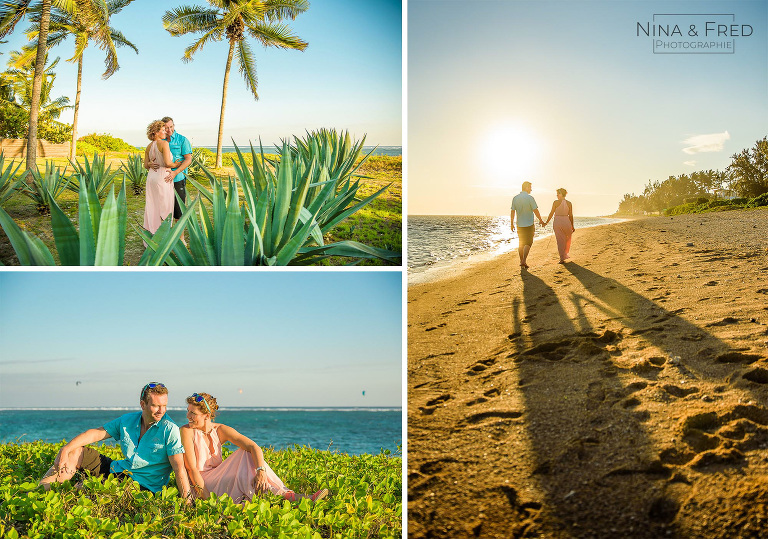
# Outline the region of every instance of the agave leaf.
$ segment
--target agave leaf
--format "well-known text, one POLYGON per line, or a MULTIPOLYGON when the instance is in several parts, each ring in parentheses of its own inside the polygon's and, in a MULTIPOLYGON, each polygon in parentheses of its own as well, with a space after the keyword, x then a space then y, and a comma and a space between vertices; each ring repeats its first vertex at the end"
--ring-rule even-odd
POLYGON ((80 266, 80 241, 78 233, 74 225, 55 201, 51 205, 51 225, 56 247, 61 265, 66 266, 80 266))
MULTIPOLYGON (((314 225, 310 229, 310 235, 317 245, 324 245, 323 235, 321 230, 315 220, 314 225)), ((300 217, 301 222, 305 224, 309 221, 314 221, 313 216, 310 211, 305 208, 301 208, 300 217)))
MULTIPOLYGON (((277 175, 277 183, 275 191, 275 203, 272 215, 272 232, 270 242, 276 247, 280 246, 290 205, 293 185, 291 153, 286 142, 283 146, 279 168, 277 175)), ((276 248, 271 251, 277 251, 276 248)))
POLYGON ((304 209, 304 205, 309 186, 311 176, 316 162, 312 160, 312 168, 300 177, 296 190, 291 200, 290 207, 283 232, 283 238, 280 243, 280 248, 284 246, 292 237, 298 221, 301 210, 304 209))
POLYGON ((97 234, 96 232, 98 216, 92 214, 91 210, 92 206, 89 199, 90 195, 87 186, 81 184, 79 191, 79 212, 80 254, 79 258, 81 266, 91 266, 95 264, 96 242, 97 234))
POLYGON ((230 178, 229 185, 228 202, 226 218, 222 235, 221 254, 221 265, 230 266, 242 266, 244 262, 244 220, 240 209, 236 185, 230 178))
POLYGON ((157 232, 152 237, 154 241, 155 247, 147 241, 148 248, 153 250, 154 254, 148 262, 148 265, 154 265, 159 266, 164 264, 179 240, 183 232, 190 217, 193 213, 200 200, 199 195, 187 208, 175 225, 171 226, 174 217, 170 216, 164 220, 157 232), (170 227, 170 232, 167 231, 170 227))
POLYGON ((104 208, 101 216, 97 241, 95 259, 95 265, 100 266, 114 266, 118 265, 119 258, 120 232, 119 228, 120 222, 120 218, 117 204, 114 193, 114 184, 110 193, 106 199, 104 208))
POLYGON ((313 247, 305 247, 301 249, 301 258, 308 256, 315 256, 319 254, 333 256, 337 256, 381 259, 390 262, 394 262, 402 256, 401 253, 369 246, 353 241, 347 240, 321 246, 313 247))
POLYGON ((16 253, 21 265, 39 265, 54 266, 55 262, 50 252, 43 242, 38 238, 25 231, 22 231, 12 218, 0 207, 0 224, 8 237, 16 253))
POLYGON ((286 265, 294 258, 301 247, 306 241, 309 234, 309 230, 313 225, 314 220, 316 216, 313 215, 311 220, 305 223, 276 255, 277 260, 275 265, 286 265))

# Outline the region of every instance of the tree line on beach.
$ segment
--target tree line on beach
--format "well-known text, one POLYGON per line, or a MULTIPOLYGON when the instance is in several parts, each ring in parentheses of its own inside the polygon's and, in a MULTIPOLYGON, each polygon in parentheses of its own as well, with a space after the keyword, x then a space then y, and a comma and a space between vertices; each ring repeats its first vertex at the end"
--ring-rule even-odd
MULTIPOLYGON (((0 75, 0 134, 4 138, 15 138, 23 132, 27 140, 26 167, 30 171, 36 169, 37 139, 44 139, 50 142, 71 142, 70 160, 75 158, 81 93, 84 51, 92 44, 105 52, 105 70, 101 78, 110 78, 119 68, 117 47, 129 47, 138 54, 138 49, 126 36, 110 25, 110 17, 129 5, 134 0, 80 0, 76 2, 60 0, 10 0, 0 5, 0 39, 10 35, 21 20, 28 19, 31 25, 25 32, 30 44, 10 54, 9 69, 0 75), (51 91, 55 75, 52 71, 60 59, 47 63, 48 51, 70 38, 74 41, 74 55, 66 61, 77 63, 77 87, 74 105, 70 105, 67 97, 51 99, 51 91), (62 111, 74 107, 74 117, 71 126, 57 121, 62 111)), ((235 0, 224 2, 208 0, 209 6, 182 6, 166 11, 162 18, 163 26, 171 35, 200 34, 198 38, 185 49, 182 61, 191 62, 195 53, 208 43, 225 40, 229 45, 223 84, 217 145, 216 168, 222 167, 222 142, 229 76, 233 62, 237 63, 249 92, 258 100, 255 56, 246 37, 250 37, 265 47, 303 50, 309 45, 297 36, 283 21, 292 20, 309 8, 308 0, 269 0, 255 1, 235 0)))
POLYGON ((756 142, 754 147, 734 154, 728 167, 724 171, 709 170, 669 177, 664 181, 649 180, 641 195, 625 194, 618 207, 617 215, 639 215, 670 210, 685 205, 689 208, 705 205, 712 207, 721 207, 729 205, 728 201, 745 202, 755 199, 760 199, 756 205, 762 205, 762 200, 768 191, 768 136, 756 142))

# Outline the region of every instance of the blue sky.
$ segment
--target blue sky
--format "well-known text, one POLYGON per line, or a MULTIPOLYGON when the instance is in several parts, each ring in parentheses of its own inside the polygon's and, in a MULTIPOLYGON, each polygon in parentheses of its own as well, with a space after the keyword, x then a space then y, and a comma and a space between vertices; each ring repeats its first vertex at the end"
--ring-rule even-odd
POLYGON ((401 406, 402 358, 401 272, 339 271, 294 272, 87 272, 0 272, 0 342, 0 407, 134 406, 139 390, 149 381, 161 381, 170 388, 170 406, 183 406, 183 398, 195 391, 213 393, 223 406, 401 406))
MULTIPOLYGON (((641 194, 648 180, 665 180, 668 176, 708 169, 724 170, 733 154, 752 146, 768 132, 768 2, 762 1, 524 1, 475 1, 470 6, 446 0, 411 0, 408 4, 408 214, 509 215, 509 203, 525 179, 531 180, 540 207, 549 208, 558 187, 566 187, 576 215, 612 214, 625 193, 641 194), (653 22, 653 14, 734 14, 736 24, 752 26, 752 35, 735 37, 734 54, 653 54, 653 38, 637 34, 637 23, 653 22)), ((683 17, 677 20, 686 41, 691 23, 703 31, 703 18, 683 17)))
MULTIPOLYGON (((314 0, 307 11, 287 24, 310 46, 303 52, 261 47, 251 40, 256 58, 259 100, 253 99, 234 63, 230 75, 224 131, 224 145, 229 145, 233 137, 239 146, 259 138, 269 147, 283 138, 323 127, 349 130, 358 140, 367 134, 366 145, 401 145, 402 130, 402 8, 399 0, 314 0)), ((228 49, 227 42, 212 43, 196 54, 193 61, 184 65, 181 60, 185 48, 195 40, 195 35, 172 37, 162 27, 163 12, 184 4, 208 5, 204 2, 136 0, 112 18, 112 25, 138 47, 139 55, 127 48, 118 49, 120 70, 106 81, 100 78, 104 70, 103 52, 91 46, 85 55, 79 134, 110 133, 140 147, 146 144, 145 127, 153 120, 167 115, 174 118, 178 131, 190 138, 193 146, 216 146, 224 70, 228 49)), ((73 54, 74 44, 71 40, 52 50, 51 57, 61 56, 53 96, 67 95, 74 104, 77 65, 65 62, 73 54)), ((23 33, 29 23, 22 21, 3 49, 14 50, 27 43, 23 33)), ((72 122, 72 111, 61 116, 63 121, 72 122)))

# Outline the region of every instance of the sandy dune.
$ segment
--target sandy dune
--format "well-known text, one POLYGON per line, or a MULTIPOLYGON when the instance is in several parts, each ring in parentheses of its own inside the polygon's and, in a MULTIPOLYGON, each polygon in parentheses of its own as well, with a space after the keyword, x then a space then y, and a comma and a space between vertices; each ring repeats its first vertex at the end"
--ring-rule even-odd
POLYGON ((514 252, 471 269, 452 279, 408 287, 408 528, 410 537, 652 537, 705 538, 768 537, 768 209, 762 209, 646 219, 575 231, 571 263, 559 266, 554 239, 535 242, 527 271, 521 271, 514 252))

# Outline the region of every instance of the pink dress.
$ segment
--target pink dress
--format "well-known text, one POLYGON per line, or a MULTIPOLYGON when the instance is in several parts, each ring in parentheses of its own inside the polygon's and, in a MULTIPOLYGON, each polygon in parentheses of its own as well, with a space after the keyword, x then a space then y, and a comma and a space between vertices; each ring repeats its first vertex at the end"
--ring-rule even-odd
MULTIPOLYGON (((209 434, 214 451, 211 453, 206 434, 197 429, 193 429, 193 441, 195 449, 197 469, 200 471, 207 489, 219 496, 226 493, 237 503, 243 503, 253 497, 255 493, 253 485, 256 465, 250 452, 240 449, 229 455, 226 460, 222 460, 221 444, 215 427, 209 434)), ((292 491, 286 487, 267 463, 266 469, 268 488, 275 495, 282 496, 292 491)))
POLYGON ((563 199, 560 205, 556 208, 553 223, 553 229, 556 237, 560 260, 565 260, 569 258, 569 253, 571 244, 572 230, 572 225, 569 217, 570 211, 567 201, 563 199))
POLYGON ((148 153, 149 161, 161 165, 157 171, 149 169, 146 184, 146 198, 144 220, 144 228, 154 234, 160 226, 163 219, 167 218, 173 211, 174 207, 174 188, 172 182, 166 182, 165 179, 171 169, 162 166, 164 161, 157 147, 157 141, 153 141, 148 153))

